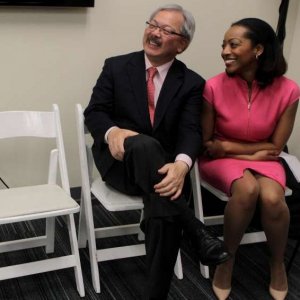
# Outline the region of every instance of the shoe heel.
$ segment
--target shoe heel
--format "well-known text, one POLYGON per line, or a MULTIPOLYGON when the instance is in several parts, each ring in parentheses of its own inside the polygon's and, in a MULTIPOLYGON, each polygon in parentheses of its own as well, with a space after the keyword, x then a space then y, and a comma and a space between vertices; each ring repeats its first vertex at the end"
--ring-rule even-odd
POLYGON ((214 293, 218 300, 225 300, 229 297, 231 290, 231 288, 225 289, 219 288, 213 284, 212 283, 212 288, 214 293))
POLYGON ((274 289, 270 286, 269 287, 269 292, 273 299, 276 300, 282 300, 286 299, 286 297, 288 293, 288 289, 284 290, 283 291, 274 289))

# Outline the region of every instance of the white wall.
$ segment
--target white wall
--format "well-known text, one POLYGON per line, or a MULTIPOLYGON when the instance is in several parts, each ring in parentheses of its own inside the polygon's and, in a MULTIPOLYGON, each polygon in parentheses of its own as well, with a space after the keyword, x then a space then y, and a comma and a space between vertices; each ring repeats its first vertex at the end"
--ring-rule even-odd
MULTIPOLYGON (((152 10, 161 5, 170 2, 132 0, 128 1, 120 0, 95 0, 97 6, 87 9, 53 8, 0 8, 0 34, 1 38, 0 55, 0 80, 1 84, 0 95, 0 110, 11 110, 34 109, 49 110, 52 103, 58 103, 61 109, 71 186, 79 186, 80 182, 74 111, 75 103, 81 103, 85 107, 89 100, 92 89, 100 72, 105 58, 111 56, 141 49, 141 45, 145 22, 152 10)), ((197 24, 194 40, 189 48, 179 58, 204 77, 208 78, 225 69, 219 55, 224 32, 232 22, 244 17, 261 17, 276 28, 280 0, 215 0, 209 1, 187 0, 177 2, 193 13, 197 24)), ((8 143, 0 151, 0 175, 9 185, 26 184, 41 180, 38 167, 38 177, 30 171, 25 175, 12 176, 13 168, 23 169, 37 159, 34 151, 24 159, 18 158, 23 149, 22 145, 8 143), (12 152, 16 159, 14 165, 7 170, 7 160, 12 152)), ((291 0, 291 18, 288 22, 289 30, 286 45, 291 67, 288 73, 300 83, 299 66, 297 59, 300 45, 299 35, 300 21, 298 0, 291 0)), ((292 149, 300 156, 300 152, 294 139, 292 149)), ((294 137, 300 129, 299 124, 294 137)), ((33 144, 31 151, 37 145, 33 144)))
MULTIPOLYGON (((298 5, 291 6, 288 12, 288 16, 289 20, 293 21, 293 24, 289 23, 289 27, 287 27, 287 41, 288 43, 286 48, 289 49, 289 53, 288 57, 289 67, 287 74, 289 77, 293 79, 300 85, 300 62, 299 58, 300 48, 300 5, 298 0, 293 0, 292 5, 297 4, 298 5), (289 29, 290 31, 294 30, 294 34, 289 34, 289 29)), ((299 105, 295 124, 293 132, 288 144, 289 146, 289 151, 295 155, 300 159, 299 135, 300 133, 300 105, 299 105)))

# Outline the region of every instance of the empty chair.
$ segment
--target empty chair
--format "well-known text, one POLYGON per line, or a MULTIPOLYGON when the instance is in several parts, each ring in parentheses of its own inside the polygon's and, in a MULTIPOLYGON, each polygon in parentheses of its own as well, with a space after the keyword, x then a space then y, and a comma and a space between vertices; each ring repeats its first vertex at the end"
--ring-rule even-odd
MULTIPOLYGON (((126 246, 102 249, 97 249, 96 243, 96 239, 101 238, 138 234, 141 241, 143 238, 143 234, 140 229, 139 223, 98 228, 94 226, 92 203, 91 193, 103 206, 106 210, 111 212, 120 211, 140 210, 142 219, 143 202, 141 197, 129 196, 122 193, 105 184, 102 180, 99 174, 93 179, 93 167, 94 163, 90 145, 87 139, 88 132, 84 124, 83 110, 80 104, 76 104, 76 115, 79 149, 81 176, 82 181, 81 204, 78 238, 80 248, 85 248, 88 241, 88 243, 93 285, 96 292, 100 293, 100 280, 98 266, 98 262, 123 258, 145 255, 145 247, 144 243, 138 243, 126 246)), ((183 276, 180 253, 179 252, 175 269, 175 273, 180 280, 183 276)))
MULTIPOLYGON (((50 158, 48 176, 48 182, 42 184, 11 188, 0 190, 0 200, 1 204, 0 217, 0 224, 6 224, 24 221, 29 221, 37 219, 46 219, 46 224, 45 235, 3 242, 0 243, 0 253, 45 246, 46 252, 50 253, 54 252, 55 228, 55 217, 63 216, 68 228, 70 243, 71 254, 57 257, 14 265, 6 266, 0 268, 0 280, 19 277, 34 274, 73 267, 78 293, 83 297, 85 293, 84 288, 74 221, 74 213, 79 212, 80 208, 78 204, 71 198, 70 193, 63 141, 60 119, 59 110, 57 105, 53 105, 53 111, 46 112, 36 111, 14 111, 0 112, 0 142, 4 139, 21 137, 31 143, 33 137, 46 140, 51 139, 55 141, 56 146, 50 153, 50 158), (60 178, 61 183, 59 186, 56 178, 60 178)), ((43 146, 33 150, 35 156, 37 151, 44 150, 43 146)), ((11 156, 12 161, 16 158, 11 156)), ((31 171, 35 169, 33 165, 31 171)))
MULTIPOLYGON (((203 200, 201 191, 201 187, 205 188, 215 196, 222 201, 228 201, 228 197, 226 194, 212 186, 202 179, 201 179, 197 161, 196 162, 190 174, 193 194, 195 213, 196 217, 203 222, 207 226, 223 224, 224 220, 224 214, 205 216, 204 213, 203 200)), ((264 231, 257 231, 253 232, 249 232, 245 233, 242 239, 240 244, 246 244, 262 242, 266 241, 266 237, 264 231)), ((209 267, 205 266, 200 263, 200 267, 201 273, 205 278, 209 278, 209 267)), ((286 196, 291 195, 292 191, 287 188, 285 194, 286 196)))

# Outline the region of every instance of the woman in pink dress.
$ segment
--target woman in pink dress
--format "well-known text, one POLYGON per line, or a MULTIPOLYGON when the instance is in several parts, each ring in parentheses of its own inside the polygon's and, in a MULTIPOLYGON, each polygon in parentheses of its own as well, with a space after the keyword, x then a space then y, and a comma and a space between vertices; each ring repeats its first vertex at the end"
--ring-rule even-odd
POLYGON ((286 72, 287 66, 274 30, 266 22, 255 18, 247 18, 234 23, 225 34, 222 46, 222 57, 225 63, 226 71, 208 80, 204 92, 204 103, 202 120, 203 124, 203 137, 205 145, 205 156, 201 158, 199 166, 202 178, 214 186, 227 193, 230 197, 224 212, 224 240, 229 251, 232 255, 232 259, 217 267, 213 279, 213 289, 218 299, 225 299, 230 295, 232 273, 234 262, 234 257, 242 237, 254 214, 256 207, 260 209, 261 220, 267 239, 271 254, 270 263, 270 279, 269 292, 273 298, 277 300, 286 298, 288 286, 284 263, 284 254, 287 240, 289 221, 289 210, 285 202, 284 190, 285 186, 285 172, 277 157, 288 141, 293 128, 300 93, 298 84, 282 75, 286 72))

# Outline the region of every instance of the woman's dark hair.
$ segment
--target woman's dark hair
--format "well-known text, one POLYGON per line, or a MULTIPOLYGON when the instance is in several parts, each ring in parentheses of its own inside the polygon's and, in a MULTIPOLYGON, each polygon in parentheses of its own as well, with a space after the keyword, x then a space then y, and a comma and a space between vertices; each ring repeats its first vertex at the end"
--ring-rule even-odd
POLYGON ((264 47, 264 51, 258 58, 258 68, 256 74, 256 79, 261 87, 265 87, 273 82, 274 78, 282 75, 286 72, 287 68, 287 64, 283 55, 282 47, 273 29, 269 24, 262 20, 257 18, 245 18, 235 22, 230 26, 241 26, 247 28, 247 32, 244 36, 252 41, 253 46, 260 44, 264 47))

